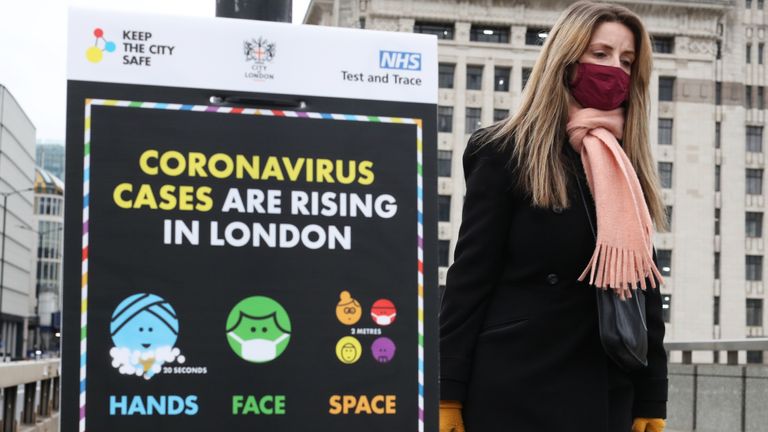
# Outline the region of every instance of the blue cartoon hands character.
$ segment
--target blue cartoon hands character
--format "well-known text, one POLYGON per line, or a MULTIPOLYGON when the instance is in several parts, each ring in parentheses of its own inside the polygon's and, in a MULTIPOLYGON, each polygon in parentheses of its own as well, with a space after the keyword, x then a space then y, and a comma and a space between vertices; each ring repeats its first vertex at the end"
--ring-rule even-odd
POLYGON ((121 302, 114 311, 111 318, 110 331, 114 345, 110 352, 112 359, 112 366, 116 368, 123 374, 142 376, 146 379, 150 379, 156 374, 162 371, 162 364, 177 361, 182 364, 185 360, 178 347, 174 346, 177 340, 179 329, 178 319, 172 306, 162 298, 154 294, 142 293, 130 296, 121 302))

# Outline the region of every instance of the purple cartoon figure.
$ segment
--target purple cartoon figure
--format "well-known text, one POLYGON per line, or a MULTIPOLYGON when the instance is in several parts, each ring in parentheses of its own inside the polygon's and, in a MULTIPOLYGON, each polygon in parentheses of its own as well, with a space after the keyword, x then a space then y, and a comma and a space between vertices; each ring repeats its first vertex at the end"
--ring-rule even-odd
POLYGON ((375 360, 381 363, 389 363, 393 358, 395 354, 396 347, 393 341, 387 337, 380 337, 375 339, 372 345, 372 354, 375 360))

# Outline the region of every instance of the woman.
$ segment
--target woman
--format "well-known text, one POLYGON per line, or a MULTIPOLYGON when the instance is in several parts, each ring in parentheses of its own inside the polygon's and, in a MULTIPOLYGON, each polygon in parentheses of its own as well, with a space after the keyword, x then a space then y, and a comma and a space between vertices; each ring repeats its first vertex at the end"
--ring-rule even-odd
POLYGON ((651 241, 653 225, 666 230, 666 218, 648 140, 648 86, 652 68, 650 40, 639 18, 625 7, 582 1, 569 6, 552 29, 532 73, 520 108, 514 117, 471 135, 463 160, 467 189, 454 263, 449 270, 440 314, 441 383, 440 432, 483 432, 506 431, 519 432, 662 432, 666 415, 667 385, 667 358, 663 347, 664 327, 659 286, 662 282, 651 241), (606 354, 599 338, 595 286, 609 290, 622 298, 645 294, 648 332, 648 367, 626 374, 606 354), (590 225, 596 222, 596 239, 590 225))

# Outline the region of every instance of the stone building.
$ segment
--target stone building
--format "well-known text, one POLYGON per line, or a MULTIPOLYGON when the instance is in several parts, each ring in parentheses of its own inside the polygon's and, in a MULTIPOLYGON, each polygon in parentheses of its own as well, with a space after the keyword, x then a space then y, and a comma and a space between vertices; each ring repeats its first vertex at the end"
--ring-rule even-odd
MULTIPOLYGON (((617 0, 641 16, 653 38, 654 68, 651 85, 650 135, 671 223, 671 232, 657 232, 654 239, 666 284, 662 289, 668 340, 736 339, 763 336, 768 319, 765 302, 765 191, 766 55, 765 49, 768 18, 763 0, 617 0)), ((461 157, 471 131, 507 117, 518 106, 526 81, 550 26, 571 2, 560 0, 420 0, 312 0, 304 20, 308 24, 436 34, 439 48, 438 167, 440 263, 440 283, 444 285, 460 223, 464 191, 461 157)), ((725 361, 725 353, 695 353, 694 361, 725 361)), ((741 354, 740 362, 763 362, 763 351, 741 354)))

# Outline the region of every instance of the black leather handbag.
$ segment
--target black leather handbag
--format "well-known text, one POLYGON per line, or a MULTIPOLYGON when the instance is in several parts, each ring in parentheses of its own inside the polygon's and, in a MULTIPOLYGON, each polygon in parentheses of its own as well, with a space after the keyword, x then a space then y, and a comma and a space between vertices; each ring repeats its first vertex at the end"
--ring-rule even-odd
MULTIPOLYGON (((634 291, 631 299, 621 300, 612 289, 605 290, 595 286, 597 305, 600 338, 606 354, 625 372, 630 372, 647 366, 648 339, 646 319, 645 293, 641 288, 634 291)), ((580 196, 589 221, 592 232, 596 241, 596 233, 580 181, 576 174, 580 196)))

